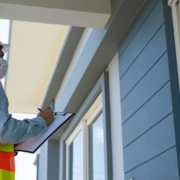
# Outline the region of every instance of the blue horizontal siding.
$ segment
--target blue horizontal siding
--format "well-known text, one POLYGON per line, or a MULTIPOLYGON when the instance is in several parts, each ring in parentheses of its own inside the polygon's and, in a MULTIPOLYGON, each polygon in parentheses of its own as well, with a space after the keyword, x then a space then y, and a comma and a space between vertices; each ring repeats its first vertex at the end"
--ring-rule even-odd
POLYGON ((128 72, 123 77, 120 82, 121 84, 121 101, 129 92, 138 82, 148 71, 161 57, 166 51, 167 49, 166 44, 165 29, 164 24, 157 33, 143 51, 129 69, 128 72))
POLYGON ((121 106, 122 120, 123 123, 129 118, 147 101, 161 88, 169 81, 168 64, 167 52, 156 64, 146 75, 138 84, 138 85, 134 87, 134 88, 128 96, 121 102, 121 106))
POLYGON ((135 180, 179 180, 178 169, 177 161, 177 157, 176 146, 168 151, 156 157, 144 164, 125 174, 125 180, 129 180, 133 178, 135 180))
POLYGON ((178 151, 177 138, 178 130, 180 117, 179 108, 180 108, 178 99, 180 99, 177 78, 177 66, 175 56, 173 33, 173 29, 171 20, 170 7, 167 6, 167 1, 163 0, 156 1, 154 0, 147 0, 147 1, 122 41, 120 43, 118 48, 119 58, 119 73, 120 85, 121 105, 122 127, 125 180, 133 179, 142 180, 157 180, 161 179, 166 180, 179 180, 179 175, 177 162, 180 162, 177 155, 176 148, 178 151))
POLYGON ((131 27, 128 31, 125 37, 121 40, 118 51, 118 57, 120 57, 125 49, 139 29, 150 13, 158 1, 159 0, 150 0, 152 1, 147 1, 143 8, 142 7, 141 13, 138 14, 137 17, 131 26, 131 27))
POLYGON ((129 67, 137 57, 143 49, 151 39, 161 26, 164 23, 163 10, 162 6, 160 1, 159 1, 152 11, 151 13, 141 27, 134 37, 131 42, 125 50, 121 56, 119 61, 119 65, 120 79, 129 67))
POLYGON ((158 93, 154 95, 150 101, 149 101, 123 125, 123 147, 127 146, 130 143, 136 139, 153 126, 155 125, 164 118, 171 113, 172 113, 173 109, 172 108, 172 103, 168 103, 171 102, 171 98, 170 81, 169 83, 165 85, 165 87, 161 89, 158 93))
POLYGON ((173 114, 171 114, 162 121, 155 126, 144 134, 144 135, 139 138, 124 149, 124 165, 125 173, 130 170, 149 160, 154 157, 172 147, 176 145, 175 140, 174 127, 174 123, 173 114))

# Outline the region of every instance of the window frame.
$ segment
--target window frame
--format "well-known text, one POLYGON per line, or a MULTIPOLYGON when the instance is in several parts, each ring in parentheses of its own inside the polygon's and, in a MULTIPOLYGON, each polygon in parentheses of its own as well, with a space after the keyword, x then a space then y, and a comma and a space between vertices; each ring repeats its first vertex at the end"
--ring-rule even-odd
POLYGON ((88 180, 90 176, 89 171, 90 170, 89 163, 90 158, 89 145, 90 145, 89 141, 90 139, 89 134, 89 130, 90 126, 97 118, 102 111, 102 94, 100 94, 96 100, 85 115, 84 116, 79 123, 72 133, 71 133, 66 141, 65 140, 66 146, 66 163, 67 161, 66 170, 66 180, 70 180, 69 173, 70 175, 70 146, 73 141, 81 131, 82 133, 82 153, 83 151, 82 157, 83 161, 82 162, 83 169, 82 172, 83 176, 83 180, 88 180))
MULTIPOLYGON (((113 178, 112 163, 112 155, 111 134, 111 123, 110 114, 109 85, 108 72, 104 72, 100 77, 85 100, 67 128, 63 134, 62 138, 60 142, 60 169, 59 173, 60 177, 60 180, 66 180, 67 171, 67 167, 66 154, 67 153, 66 146, 66 142, 68 138, 72 133, 81 121, 83 121, 87 114, 91 109, 91 107, 94 103, 100 94, 102 93, 102 105, 103 119, 104 139, 104 145, 105 165, 105 180, 112 180, 113 178)), ((89 180, 88 178, 89 176, 88 171, 85 172, 87 173, 84 173, 84 177, 85 177, 89 180)), ((89 170, 89 167, 87 163, 86 165, 87 169, 85 170, 89 170)), ((87 136, 87 132, 86 134, 83 136, 87 136)))
MULTIPOLYGON (((82 149, 83 155, 84 157, 84 152, 83 148, 84 146, 83 142, 84 144, 83 137, 84 137, 83 135, 84 127, 83 129, 83 124, 80 124, 72 133, 66 142, 66 163, 67 161, 66 168, 66 179, 69 180, 70 180, 69 173, 70 175, 70 167, 69 169, 70 165, 70 157, 69 159, 70 155, 70 146, 73 141, 82 130, 82 149)), ((84 179, 84 171, 82 171, 83 177, 84 179)), ((82 162, 82 166, 84 167, 84 162, 82 162)))

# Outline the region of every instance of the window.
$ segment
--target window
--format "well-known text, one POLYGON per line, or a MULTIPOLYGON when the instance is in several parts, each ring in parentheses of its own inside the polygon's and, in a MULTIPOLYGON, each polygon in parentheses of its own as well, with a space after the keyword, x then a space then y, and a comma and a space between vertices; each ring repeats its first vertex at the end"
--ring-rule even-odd
POLYGON ((70 160, 69 166, 70 164, 69 170, 70 168, 69 174, 70 180, 83 180, 82 174, 83 176, 82 168, 83 170, 82 155, 82 132, 79 132, 78 134, 71 144, 69 148, 70 150, 69 154, 70 160))
POLYGON ((104 139, 103 122, 103 115, 101 112, 100 114, 97 118, 89 127, 89 146, 91 150, 89 154, 90 164, 90 179, 93 180, 105 180, 105 174, 104 169, 105 171, 104 160, 104 139))
POLYGON ((105 155, 104 150, 104 123, 102 109, 102 95, 100 94, 99 96, 92 106, 86 114, 66 141, 66 152, 67 150, 66 157, 66 163, 67 161, 66 170, 66 180, 105 180, 105 166, 104 159, 105 155))

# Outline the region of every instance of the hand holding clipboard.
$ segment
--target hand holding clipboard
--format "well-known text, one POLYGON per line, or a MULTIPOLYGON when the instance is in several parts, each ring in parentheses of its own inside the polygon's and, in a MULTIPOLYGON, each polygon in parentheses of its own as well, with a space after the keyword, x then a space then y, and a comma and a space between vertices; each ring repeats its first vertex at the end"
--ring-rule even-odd
POLYGON ((65 123, 73 116, 74 116, 74 113, 54 113, 55 117, 55 119, 53 123, 49 125, 47 131, 44 132, 37 136, 33 138, 30 138, 25 141, 21 142, 21 143, 15 146, 14 150, 16 151, 20 151, 25 152, 32 153, 36 152, 37 149, 53 134, 65 123))

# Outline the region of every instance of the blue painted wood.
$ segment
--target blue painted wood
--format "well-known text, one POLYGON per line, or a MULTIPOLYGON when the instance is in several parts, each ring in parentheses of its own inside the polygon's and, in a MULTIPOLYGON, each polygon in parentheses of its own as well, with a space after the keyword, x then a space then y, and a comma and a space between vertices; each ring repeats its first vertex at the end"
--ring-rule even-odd
MULTIPOLYGON (((120 79, 121 101, 122 129, 123 133, 124 161, 125 180, 133 179, 146 180, 157 180, 161 179, 166 180, 175 180, 179 179, 179 172, 180 167, 177 163, 178 161, 180 165, 180 135, 179 131, 180 123, 180 103, 179 88, 177 76, 177 65, 175 53, 171 8, 167 6, 167 0, 159 0, 150 13, 147 18, 141 17, 145 11, 146 5, 144 6, 134 22, 134 23, 119 46, 119 63, 120 79), (144 18, 145 20, 143 24, 139 22, 144 18)), ((147 0, 147 4, 152 0, 147 0)))
POLYGON ((138 82, 147 72, 165 52, 167 49, 166 44, 165 29, 164 24, 161 28, 153 38, 136 60, 132 65, 127 72, 122 78, 120 82, 121 88, 121 101, 129 92, 138 82))
POLYGON ((174 122, 173 113, 166 118, 155 126, 142 136, 128 146, 124 149, 124 169, 125 173, 147 161, 161 153, 176 145, 175 138, 174 126, 174 122))
POLYGON ((119 67, 120 79, 126 71, 133 62, 137 57, 153 36, 158 30, 160 28, 164 21, 162 5, 161 5, 160 1, 159 1, 148 17, 146 21, 144 22, 142 26, 134 37, 131 42, 121 56, 119 60, 119 67))
POLYGON ((161 88, 169 81, 169 78, 168 65, 167 52, 146 75, 130 93, 121 103, 122 122, 124 122, 129 118, 145 103, 161 88))
POLYGON ((130 143, 136 139, 148 130, 157 123, 164 118, 169 114, 172 113, 172 103, 170 86, 170 82, 167 84, 166 84, 164 88, 159 91, 156 95, 152 97, 152 99, 145 104, 140 110, 125 123, 123 125, 123 129, 122 127, 123 133, 122 131, 123 137, 123 147, 127 146, 130 143))
POLYGON ((127 32, 125 36, 119 44, 118 53, 118 57, 121 56, 121 55, 136 33, 140 27, 146 19, 149 14, 152 10, 152 9, 156 4, 159 1, 157 0, 150 0, 152 1, 147 1, 144 6, 141 10, 139 14, 137 16, 135 20, 128 31, 127 32))
POLYGON ((156 157, 144 164, 125 174, 125 180, 128 180, 133 178, 135 180, 179 180, 178 169, 177 160, 177 156, 176 147, 175 147, 157 157, 156 157))

